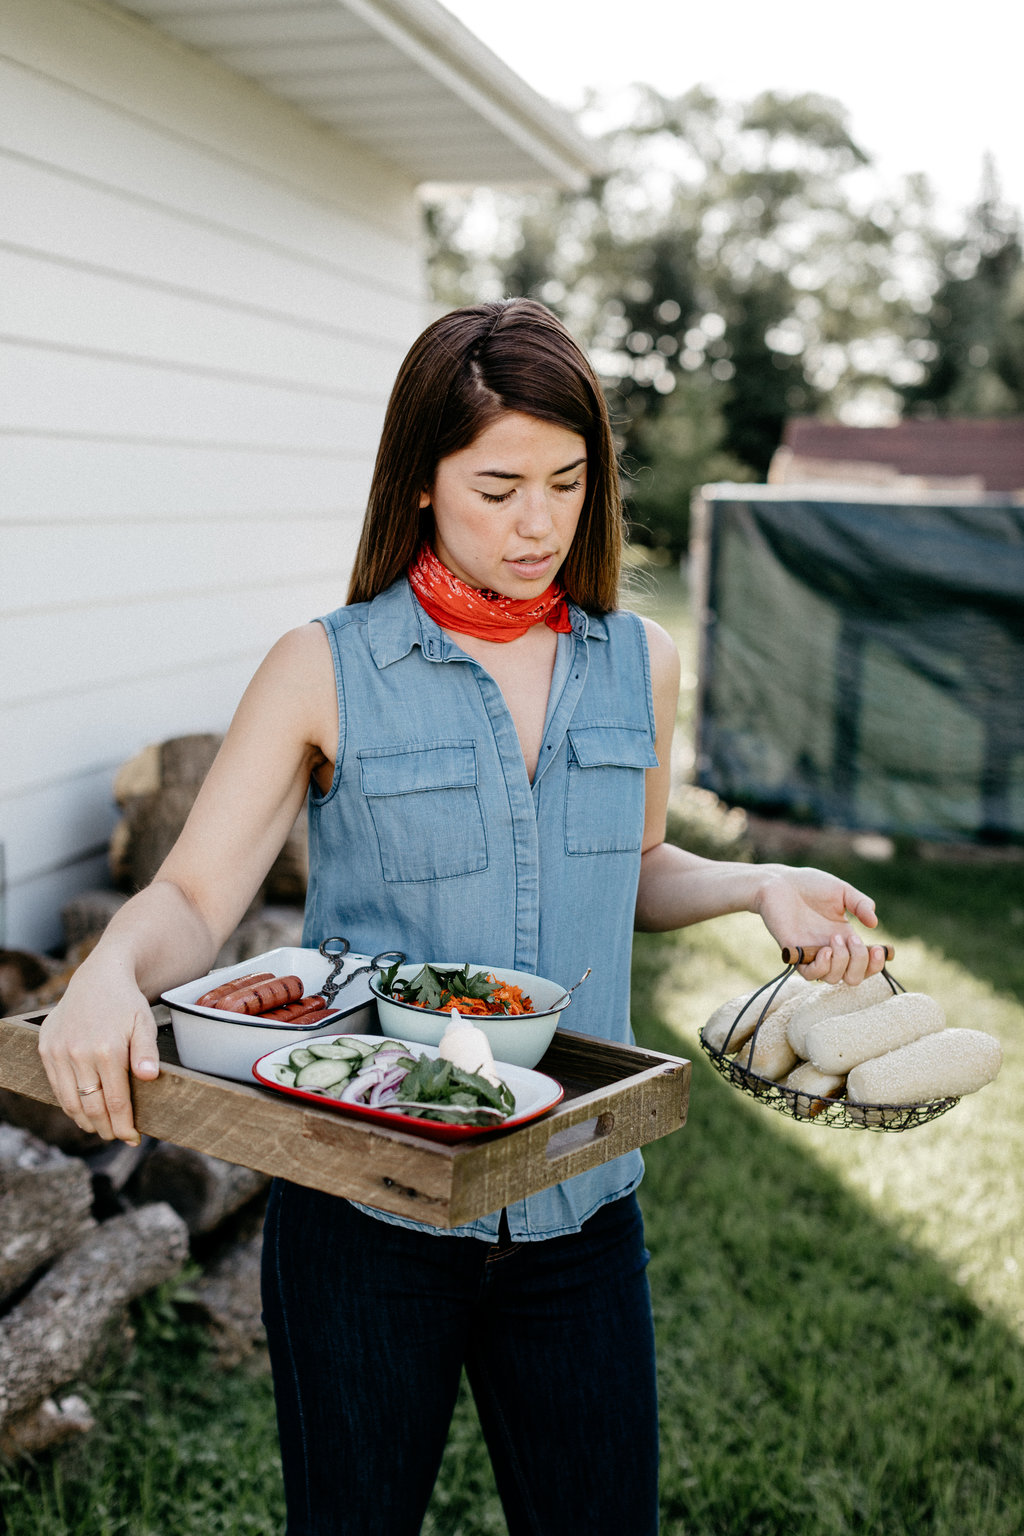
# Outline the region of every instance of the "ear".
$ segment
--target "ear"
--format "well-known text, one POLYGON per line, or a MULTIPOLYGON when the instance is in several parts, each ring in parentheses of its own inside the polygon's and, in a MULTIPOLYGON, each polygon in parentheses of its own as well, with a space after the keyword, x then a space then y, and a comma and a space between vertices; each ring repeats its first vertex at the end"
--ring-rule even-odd
POLYGON ((431 505, 431 494, 429 490, 425 489, 420 494, 418 506, 420 510, 429 509, 431 505))

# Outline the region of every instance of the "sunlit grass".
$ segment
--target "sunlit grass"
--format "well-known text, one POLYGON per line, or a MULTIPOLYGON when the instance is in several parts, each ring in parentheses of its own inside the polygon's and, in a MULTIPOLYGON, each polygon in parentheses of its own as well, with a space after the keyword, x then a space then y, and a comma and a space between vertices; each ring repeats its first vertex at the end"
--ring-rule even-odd
MULTIPOLYGON (((892 971, 909 990, 928 992, 942 1003, 950 1023, 989 1031, 1002 1041, 1005 1065, 996 1081, 936 1121, 901 1134, 835 1129, 790 1121, 751 1102, 750 1108, 774 1135, 786 1137, 796 1149, 828 1168, 871 1208, 942 1261, 969 1296, 1024 1335, 1024 1120, 1019 1107, 1024 1099, 1024 1009, 1018 1001, 921 938, 899 941, 892 971)), ((738 914, 660 946, 654 1008, 691 1054, 698 1049, 697 1031, 719 1002, 764 981, 779 969, 778 952, 752 919, 738 914)))
MULTIPOLYGON (((749 1099, 714 1075, 696 1045, 696 1028, 719 1001, 770 976, 778 957, 749 920, 739 916, 680 935, 640 935, 635 958, 635 1020, 641 1041, 694 1057, 690 1119, 683 1131, 649 1148, 642 1197, 648 1231, 661 1372, 664 1536, 747 1536, 751 1532, 814 1536, 923 1532, 933 1536, 1014 1536, 1020 1532, 1024 1481, 1024 1361, 1020 1277, 1008 1269, 1022 1224, 1019 1178, 1020 1005, 967 975, 955 977, 963 996, 987 1001, 986 1023, 1013 1041, 1001 1080, 931 1125, 897 1135, 796 1124, 749 1099)), ((940 992, 927 942, 907 946, 907 980, 920 962, 940 992)))

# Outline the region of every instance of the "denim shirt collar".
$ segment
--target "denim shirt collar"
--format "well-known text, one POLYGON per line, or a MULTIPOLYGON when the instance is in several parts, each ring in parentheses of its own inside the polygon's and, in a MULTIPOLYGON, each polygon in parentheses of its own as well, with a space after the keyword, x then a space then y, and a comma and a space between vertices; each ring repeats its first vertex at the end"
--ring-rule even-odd
MULTIPOLYGON (((381 669, 406 656, 418 644, 426 660, 445 661, 463 654, 447 634, 425 611, 416 600, 407 579, 404 575, 370 603, 367 623, 369 648, 376 666, 381 669)), ((571 601, 568 605, 573 634, 579 639, 608 640, 608 630, 604 619, 587 613, 571 601)))

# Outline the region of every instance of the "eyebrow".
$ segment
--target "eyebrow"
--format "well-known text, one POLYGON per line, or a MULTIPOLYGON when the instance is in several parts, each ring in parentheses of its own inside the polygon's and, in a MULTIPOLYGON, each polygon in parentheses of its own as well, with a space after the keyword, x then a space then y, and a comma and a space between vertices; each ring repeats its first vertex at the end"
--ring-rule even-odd
MULTIPOLYGON (((505 480, 515 480, 523 477, 519 474, 492 469, 484 469, 473 472, 478 476, 494 478, 505 480)), ((567 473, 588 463, 585 455, 575 461, 552 472, 552 475, 559 475, 567 473)))

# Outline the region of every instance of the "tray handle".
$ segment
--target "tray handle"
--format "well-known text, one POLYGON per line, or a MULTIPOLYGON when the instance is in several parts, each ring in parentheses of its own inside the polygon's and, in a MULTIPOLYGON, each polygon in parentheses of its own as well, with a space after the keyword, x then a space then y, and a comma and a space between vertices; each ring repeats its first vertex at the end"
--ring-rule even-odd
POLYGON ((554 1132, 548 1139, 544 1155, 548 1162, 556 1162, 590 1150, 599 1142, 610 1136, 614 1129, 616 1118, 613 1112, 605 1111, 554 1132))

